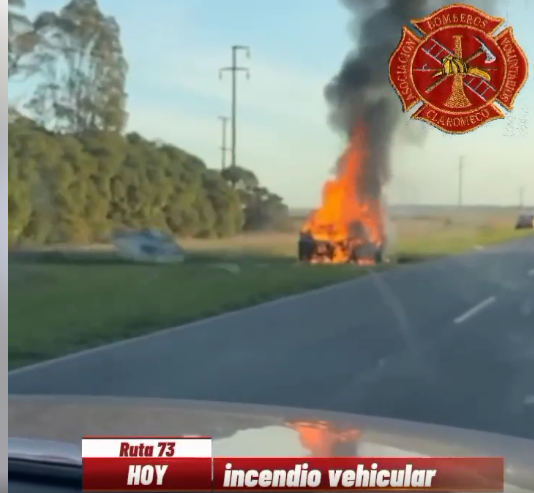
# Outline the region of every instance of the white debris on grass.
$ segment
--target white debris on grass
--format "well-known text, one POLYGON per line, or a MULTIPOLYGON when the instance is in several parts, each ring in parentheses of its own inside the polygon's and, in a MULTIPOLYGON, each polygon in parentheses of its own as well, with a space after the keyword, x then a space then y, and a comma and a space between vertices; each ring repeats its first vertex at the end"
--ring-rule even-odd
POLYGON ((218 264, 214 264, 212 267, 227 271, 228 272, 236 275, 241 273, 241 268, 238 264, 230 263, 222 263, 218 264))
POLYGON ((171 236, 157 230, 147 229, 142 230, 122 232, 116 232, 112 235, 111 240, 119 255, 130 260, 141 262, 170 263, 183 262, 186 256, 184 251, 171 236))

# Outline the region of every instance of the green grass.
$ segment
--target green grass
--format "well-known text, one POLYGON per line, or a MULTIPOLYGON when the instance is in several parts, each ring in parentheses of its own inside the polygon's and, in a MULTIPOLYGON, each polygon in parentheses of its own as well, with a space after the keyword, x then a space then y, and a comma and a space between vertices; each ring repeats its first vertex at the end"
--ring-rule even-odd
POLYGON ((474 228, 467 225, 447 226, 429 231, 424 235, 406 235, 399 239, 398 254, 401 259, 406 257, 421 256, 424 260, 425 256, 450 255, 461 253, 476 248, 489 246, 507 242, 512 240, 526 237, 533 234, 531 230, 516 231, 508 226, 494 225, 485 225, 474 228))
MULTIPOLYGON (((216 257, 198 256, 181 265, 140 265, 117 261, 108 256, 80 255, 66 257, 56 254, 48 254, 35 259, 11 263, 9 285, 9 366, 12 368, 101 344, 130 337, 253 304, 281 296, 315 288, 358 276, 364 273, 363 269, 346 266, 303 266, 285 258, 242 257, 230 266, 239 265, 238 273, 214 266, 222 260, 216 257)), ((223 259, 229 263, 233 259, 223 259)))
MULTIPOLYGON (((195 252, 183 265, 145 265, 123 262, 106 252, 66 254, 55 252, 11 257, 9 273, 9 367, 13 368, 109 342, 127 338, 282 296, 319 287, 366 274, 366 269, 350 266, 305 266, 295 264, 296 234, 263 234, 218 241, 191 240, 182 242, 186 249, 195 252), (234 271, 216 265, 222 263, 233 265, 234 271)), ((414 218, 397 221, 398 262, 417 261, 446 254, 452 254, 530 234, 512 230, 513 219, 439 218, 414 218)))
POLYGON ((464 234, 452 231, 450 234, 432 235, 424 239, 416 238, 403 240, 399 244, 399 251, 401 256, 418 254, 425 255, 448 255, 457 254, 475 248, 493 245, 528 236, 531 233, 523 231, 510 233, 508 230, 500 229, 486 229, 482 228, 473 234, 464 234))

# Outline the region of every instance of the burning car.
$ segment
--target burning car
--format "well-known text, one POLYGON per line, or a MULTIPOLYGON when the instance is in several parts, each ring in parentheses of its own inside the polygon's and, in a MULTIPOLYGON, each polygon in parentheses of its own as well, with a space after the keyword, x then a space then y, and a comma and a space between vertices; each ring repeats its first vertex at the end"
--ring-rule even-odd
POLYGON ((353 230, 357 231, 355 234, 347 236, 345 239, 336 241, 331 239, 328 235, 316 237, 311 231, 301 231, 298 243, 298 256, 300 261, 315 263, 356 263, 362 265, 380 264, 384 261, 383 256, 383 246, 375 244, 367 238, 369 237, 365 227, 361 223, 354 225, 353 230))
POLYGON ((361 133, 356 132, 347 149, 338 162, 336 178, 326 182, 323 191, 323 198, 321 207, 311 212, 301 228, 298 243, 298 257, 300 261, 315 263, 354 263, 369 265, 383 262, 383 255, 385 242, 384 223, 384 213, 379 196, 369 193, 365 193, 364 176, 365 154, 363 150, 363 141, 361 133))

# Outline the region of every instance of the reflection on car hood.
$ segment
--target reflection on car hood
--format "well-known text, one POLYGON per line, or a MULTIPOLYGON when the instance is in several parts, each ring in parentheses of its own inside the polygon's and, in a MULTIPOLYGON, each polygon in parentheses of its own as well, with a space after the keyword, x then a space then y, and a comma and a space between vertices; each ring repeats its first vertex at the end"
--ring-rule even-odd
POLYGON ((534 441, 453 428, 347 414, 262 406, 239 405, 205 402, 79 397, 9 396, 9 437, 40 439, 79 444, 83 435, 143 435, 152 436, 175 435, 193 435, 212 436, 214 455, 219 456, 443 456, 505 456, 507 465, 507 479, 526 491, 534 491, 534 479, 530 478, 534 463, 534 441))

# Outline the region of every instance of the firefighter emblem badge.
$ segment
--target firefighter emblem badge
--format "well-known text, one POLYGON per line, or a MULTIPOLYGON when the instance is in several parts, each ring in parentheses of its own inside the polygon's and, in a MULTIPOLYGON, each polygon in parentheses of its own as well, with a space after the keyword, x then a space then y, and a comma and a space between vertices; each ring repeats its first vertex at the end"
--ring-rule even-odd
POLYGON ((389 69, 390 82, 401 99, 403 110, 407 111, 422 102, 422 106, 413 113, 412 118, 425 121, 447 133, 460 134, 472 131, 490 121, 506 117, 501 107, 509 111, 513 108, 514 100, 526 82, 528 75, 528 60, 514 36, 512 26, 498 32, 505 19, 491 16, 476 8, 465 4, 453 4, 442 8, 427 17, 410 21, 422 35, 417 35, 404 26, 400 43, 390 58, 389 69))

